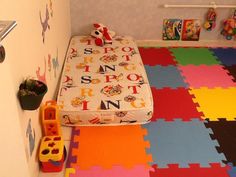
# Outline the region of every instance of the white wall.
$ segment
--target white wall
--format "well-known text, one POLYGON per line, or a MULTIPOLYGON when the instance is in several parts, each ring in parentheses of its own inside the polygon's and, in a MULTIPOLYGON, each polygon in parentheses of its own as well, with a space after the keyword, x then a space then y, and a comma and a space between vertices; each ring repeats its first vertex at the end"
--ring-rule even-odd
MULTIPOLYGON (((163 19, 168 18, 193 19, 201 19, 203 22, 207 9, 201 8, 195 8, 197 9, 189 8, 162 8, 163 4, 208 4, 212 1, 200 0, 149 0, 96 0, 98 1, 90 0, 70 0, 71 6, 71 15, 72 31, 72 35, 80 34, 89 34, 92 28, 91 24, 95 22, 99 22, 103 23, 121 35, 129 35, 133 36, 136 40, 162 40, 162 29, 163 19)), ((220 31, 222 19, 228 18, 232 13, 233 9, 217 9, 217 25, 213 32, 207 32, 204 30, 201 31, 200 40, 224 40, 224 38, 220 35, 220 31)), ((236 4, 236 0, 215 0, 216 3, 221 4, 236 4)))
MULTIPOLYGON (((10 157, 19 167, 23 171, 25 170, 23 161, 25 160, 28 166, 27 169, 31 177, 36 177, 39 171, 38 158, 38 147, 41 136, 41 127, 40 123, 39 110, 33 111, 23 111, 20 106, 17 96, 18 88, 21 82, 25 77, 29 76, 40 79, 36 73, 39 68, 40 70, 39 75, 45 78, 48 86, 48 91, 44 98, 43 103, 47 100, 55 99, 55 93, 65 55, 71 34, 70 21, 69 0, 43 0, 37 1, 25 0, 17 1, 1 0, 0 20, 17 20, 17 25, 9 35, 1 42, 6 50, 6 61, 0 65, 9 72, 0 72, 1 84, 4 84, 4 80, 8 80, 10 82, 9 87, 1 87, 1 95, 5 93, 5 98, 0 100, 0 107, 3 108, 8 107, 7 111, 9 115, 1 119, 1 125, 5 126, 2 133, 0 130, 0 140, 5 139, 7 134, 12 136, 11 142, 16 142, 15 147, 11 149, 6 145, 1 144, 1 152, 5 152, 1 156, 2 159, 6 159, 10 157), (51 29, 47 29, 45 33, 45 40, 43 43, 42 30, 42 26, 40 22, 40 13, 41 11, 42 20, 45 21, 46 7, 47 4, 49 11, 49 18, 48 23, 51 29), (29 136, 26 132, 30 120, 31 120, 32 133, 33 137, 35 131, 35 145, 31 155, 30 153, 29 136), (52 60, 58 58, 58 66, 54 68, 52 60), (51 55, 51 59, 49 59, 48 55, 51 55), (17 159, 22 159, 18 163, 17 159), (20 143, 24 143, 23 147, 20 143)), ((8 176, 2 176, 2 175, 0 170, 0 177, 27 177, 27 175, 17 175, 17 170, 13 165, 12 170, 8 170, 8 176)), ((10 169, 9 163, 6 163, 7 169, 10 169)), ((0 164, 0 169, 3 168, 0 164)))

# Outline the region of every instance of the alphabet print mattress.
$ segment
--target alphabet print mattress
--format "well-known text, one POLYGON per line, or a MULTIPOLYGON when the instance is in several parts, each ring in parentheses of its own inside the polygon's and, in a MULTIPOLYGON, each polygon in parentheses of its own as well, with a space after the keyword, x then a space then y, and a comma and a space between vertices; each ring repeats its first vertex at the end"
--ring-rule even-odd
POLYGON ((102 47, 95 45, 94 38, 87 36, 76 36, 71 39, 64 66, 57 101, 61 108, 60 118, 63 125, 71 126, 86 125, 106 125, 141 124, 147 123, 151 119, 153 112, 153 100, 151 90, 142 60, 137 47, 134 41, 131 37, 118 36, 114 38, 112 44, 107 44, 102 47))

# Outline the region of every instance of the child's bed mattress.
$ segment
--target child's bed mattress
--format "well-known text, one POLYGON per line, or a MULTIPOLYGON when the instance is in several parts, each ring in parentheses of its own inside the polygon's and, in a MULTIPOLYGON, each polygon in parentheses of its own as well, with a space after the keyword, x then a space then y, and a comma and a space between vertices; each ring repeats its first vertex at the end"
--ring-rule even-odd
POLYGON ((134 41, 129 37, 124 37, 118 36, 113 39, 113 43, 105 45, 101 47, 94 45, 94 38, 87 36, 76 36, 72 38, 69 46, 61 80, 60 88, 57 100, 58 104, 61 105, 61 124, 70 126, 87 125, 103 125, 140 124, 149 122, 153 112, 153 101, 148 79, 137 47, 134 41))

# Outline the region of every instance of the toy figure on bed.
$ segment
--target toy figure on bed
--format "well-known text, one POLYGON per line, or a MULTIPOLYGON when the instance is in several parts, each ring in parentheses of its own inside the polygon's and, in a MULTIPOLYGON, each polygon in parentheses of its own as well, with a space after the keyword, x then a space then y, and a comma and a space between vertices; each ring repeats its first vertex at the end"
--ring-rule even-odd
POLYGON ((93 25, 95 29, 91 32, 91 36, 95 37, 95 44, 98 46, 103 46, 105 44, 112 44, 112 37, 116 36, 115 35, 115 32, 110 30, 104 25, 100 23, 97 23, 93 24, 93 25))
POLYGON ((232 17, 225 20, 224 20, 223 24, 223 28, 221 32, 222 35, 226 37, 225 38, 228 40, 230 40, 234 37, 236 40, 236 10, 235 10, 233 15, 232 17))

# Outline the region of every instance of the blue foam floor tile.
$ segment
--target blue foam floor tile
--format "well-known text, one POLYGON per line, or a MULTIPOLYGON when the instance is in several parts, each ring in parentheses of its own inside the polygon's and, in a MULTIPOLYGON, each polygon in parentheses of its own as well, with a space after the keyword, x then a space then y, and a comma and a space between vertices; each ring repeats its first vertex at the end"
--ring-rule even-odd
POLYGON ((221 61, 222 64, 228 66, 235 65, 236 63, 236 48, 214 48, 210 49, 218 59, 220 61, 221 61))
POLYGON ((228 171, 229 177, 236 177, 236 167, 232 166, 233 165, 229 163, 228 166, 229 164, 230 168, 228 171))
POLYGON ((203 122, 195 119, 189 122, 184 122, 177 119, 174 121, 167 122, 163 119, 158 120, 158 121, 143 125, 143 127, 147 129, 148 133, 145 139, 150 142, 150 149, 147 150, 147 153, 151 153, 153 160, 152 164, 156 164, 160 167, 166 168, 168 164, 179 164, 180 167, 187 167, 191 163, 197 163, 204 167, 210 167, 209 163, 219 163, 225 166, 222 161, 226 159, 223 153, 218 153, 215 147, 218 146, 217 141, 211 139, 209 134, 212 133, 211 129, 206 128, 203 122))
POLYGON ((180 72, 176 66, 159 66, 161 65, 153 66, 149 66, 145 65, 145 67, 149 80, 150 84, 152 87, 161 88, 168 87, 172 88, 183 87, 187 88, 188 86, 188 84, 184 82, 183 77, 180 72))

